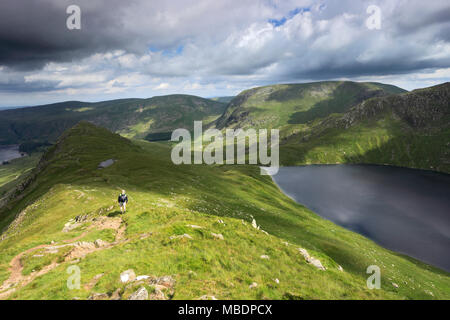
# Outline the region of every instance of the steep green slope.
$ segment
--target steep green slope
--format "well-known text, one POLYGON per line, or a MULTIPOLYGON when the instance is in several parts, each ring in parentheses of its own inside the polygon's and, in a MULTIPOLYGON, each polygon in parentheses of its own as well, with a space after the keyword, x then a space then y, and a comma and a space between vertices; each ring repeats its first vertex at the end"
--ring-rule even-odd
POLYGON ((0 111, 0 144, 12 144, 30 141, 47 141, 54 142, 60 134, 80 121, 85 120, 107 128, 115 132, 119 132, 127 137, 144 138, 151 133, 165 133, 181 127, 189 129, 193 126, 193 120, 201 120, 208 122, 216 119, 224 110, 225 104, 194 96, 184 95, 157 96, 149 99, 127 99, 90 103, 71 101, 37 107, 0 111))
POLYGON ((281 149, 281 162, 285 165, 314 164, 325 163, 363 163, 386 164, 450 172, 450 82, 440 85, 407 93, 385 97, 374 98, 363 102, 346 113, 339 115, 332 115, 325 119, 310 123, 300 131, 284 140, 281 149))
POLYGON ((244 91, 231 101, 223 115, 217 120, 216 125, 219 129, 236 127, 243 128, 276 128, 282 130, 282 134, 289 135, 292 129, 315 119, 325 117, 332 113, 344 112, 368 98, 403 92, 399 87, 375 83, 360 83, 345 81, 330 81, 301 84, 290 84, 274 85, 256 88, 244 91))
POLYGON ((126 298, 139 287, 146 287, 152 298, 196 299, 207 295, 222 299, 260 299, 264 298, 287 299, 450 299, 450 277, 447 273, 382 248, 361 236, 326 221, 282 194, 269 177, 259 175, 259 168, 251 166, 235 166, 173 165, 170 159, 170 148, 164 144, 145 142, 133 142, 87 123, 81 123, 66 133, 43 157, 21 196, 0 210, 0 226, 9 226, 0 240, 0 298, 22 299, 83 299, 99 292, 98 298, 126 298), (369 290, 366 286, 366 267, 377 264, 381 269, 382 285, 380 290, 369 290), (71 290, 67 289, 68 266, 79 266, 81 273, 81 288, 71 290), (120 217, 115 201, 121 188, 126 189, 130 200, 127 214, 120 217), (119 281, 119 273, 132 268, 138 275, 150 275, 149 279, 124 284, 119 281), (322 271, 307 262, 297 248, 304 248, 327 269, 322 271), (107 169, 97 169, 98 163, 111 158, 117 161, 107 169), (250 224, 254 218, 261 229, 256 229, 250 224))

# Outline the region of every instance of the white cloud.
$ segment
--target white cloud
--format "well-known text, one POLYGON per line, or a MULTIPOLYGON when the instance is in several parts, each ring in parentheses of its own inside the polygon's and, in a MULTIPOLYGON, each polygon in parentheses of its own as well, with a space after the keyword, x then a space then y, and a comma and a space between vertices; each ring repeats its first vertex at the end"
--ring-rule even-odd
MULTIPOLYGON (((409 89, 450 80, 450 4, 442 1, 396 1, 382 0, 356 2, 348 0, 338 1, 265 1, 243 0, 236 2, 225 0, 166 1, 162 2, 134 0, 129 7, 118 1, 105 13, 100 4, 81 0, 81 8, 85 10, 85 17, 95 17, 96 22, 86 37, 87 49, 74 42, 74 52, 81 50, 84 54, 67 55, 66 61, 58 55, 39 69, 22 69, 2 63, 2 53, 0 49, 0 94, 3 104, 30 104, 47 99, 63 100, 69 98, 96 100, 126 97, 146 97, 163 93, 190 93, 206 96, 229 95, 250 87, 272 83, 335 79, 373 79, 401 85, 409 89), (381 30, 368 30, 365 26, 366 6, 373 3, 381 7, 383 20, 381 30)), ((64 41, 56 45, 72 44, 66 33, 64 41)), ((46 0, 58 6, 53 0, 46 0)), ((88 19, 86 29, 90 26, 88 19)))
POLYGON ((170 86, 170 84, 165 82, 166 83, 161 83, 153 89, 158 90, 164 90, 169 88, 170 86))

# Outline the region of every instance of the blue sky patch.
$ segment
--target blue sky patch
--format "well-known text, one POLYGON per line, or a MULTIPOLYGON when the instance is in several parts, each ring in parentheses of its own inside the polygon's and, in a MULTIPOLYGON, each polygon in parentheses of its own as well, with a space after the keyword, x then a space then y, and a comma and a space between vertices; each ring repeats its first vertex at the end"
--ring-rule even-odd
POLYGON ((281 26, 285 24, 287 20, 289 20, 293 18, 295 16, 300 13, 307 12, 311 12, 311 10, 309 7, 306 7, 302 8, 296 8, 293 10, 289 11, 289 13, 285 16, 280 19, 269 19, 268 22, 272 24, 275 27, 281 26))

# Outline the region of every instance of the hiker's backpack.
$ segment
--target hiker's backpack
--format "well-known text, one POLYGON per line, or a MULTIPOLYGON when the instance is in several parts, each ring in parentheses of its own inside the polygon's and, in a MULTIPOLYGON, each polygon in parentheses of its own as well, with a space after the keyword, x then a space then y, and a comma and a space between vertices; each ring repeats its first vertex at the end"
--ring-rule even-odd
POLYGON ((126 194, 120 194, 118 198, 118 202, 121 203, 123 203, 127 201, 127 197, 126 194))

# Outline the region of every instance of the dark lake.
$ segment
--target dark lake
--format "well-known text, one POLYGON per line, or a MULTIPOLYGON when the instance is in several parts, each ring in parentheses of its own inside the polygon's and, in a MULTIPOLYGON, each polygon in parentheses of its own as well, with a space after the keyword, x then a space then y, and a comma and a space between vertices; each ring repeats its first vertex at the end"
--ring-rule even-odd
POLYGON ((450 175, 426 171, 386 166, 364 165, 317 165, 315 166, 283 167, 273 178, 284 193, 323 217, 339 225, 368 237, 384 247, 416 258, 450 272, 450 175))
POLYGON ((19 151, 19 146, 17 145, 10 145, 6 146, 0 146, 0 166, 3 162, 4 161, 8 161, 17 158, 21 157, 21 155, 19 151))

